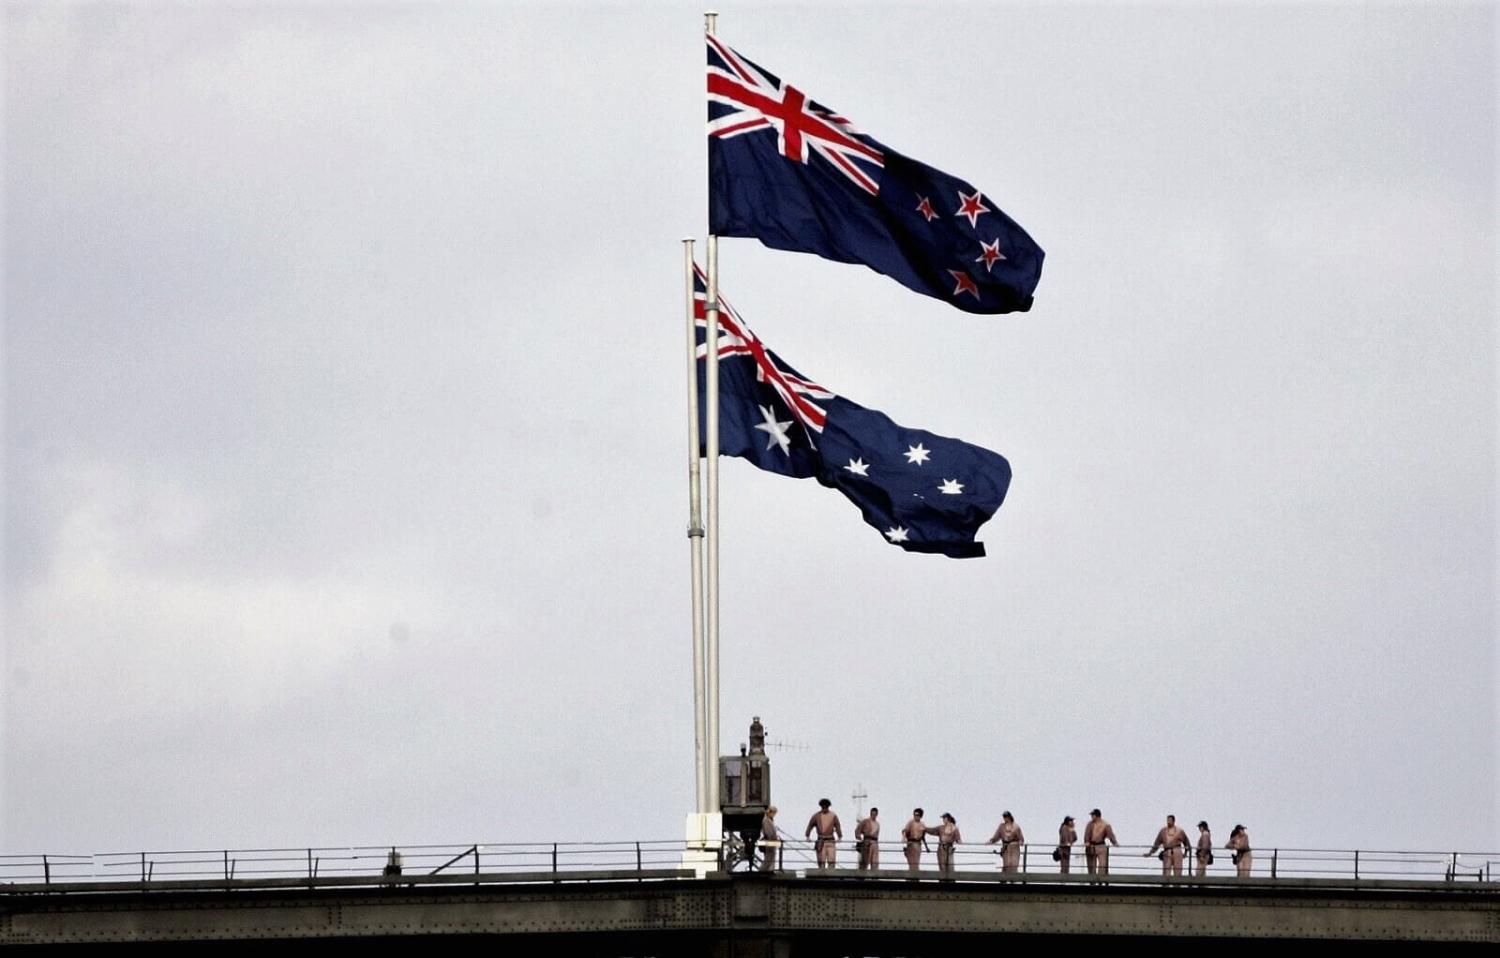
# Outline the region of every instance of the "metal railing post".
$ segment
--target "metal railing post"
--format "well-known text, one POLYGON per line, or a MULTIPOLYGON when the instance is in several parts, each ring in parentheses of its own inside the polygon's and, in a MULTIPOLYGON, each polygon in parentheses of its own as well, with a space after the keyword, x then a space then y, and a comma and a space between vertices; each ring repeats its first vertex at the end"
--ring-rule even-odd
POLYGON ((146 857, 144 852, 140 852, 141 874, 141 879, 144 883, 147 879, 146 857))
POLYGON ((558 852, 557 843, 553 842, 552 845, 552 870, 555 881, 557 876, 557 862, 558 852))
POLYGON ((308 876, 310 880, 314 877, 313 860, 311 853, 311 848, 307 848, 307 858, 308 876))
POLYGON ((50 864, 48 860, 48 856, 44 854, 42 857, 44 868, 44 884, 50 884, 50 864))
POLYGON ((477 877, 481 872, 480 852, 477 843, 473 846, 474 860, 474 873, 477 877))
POLYGON ((1277 879, 1277 870, 1279 849, 1273 849, 1273 854, 1271 866, 1271 876, 1273 879, 1277 879))
POLYGON ((636 840, 635 845, 636 869, 638 873, 638 880, 640 880, 639 874, 642 870, 642 855, 640 842, 636 840))
POLYGON ((1354 852, 1354 879, 1359 881, 1359 867, 1360 851, 1356 849, 1354 852))
POLYGON ((223 851, 223 863, 224 877, 226 881, 229 879, 230 875, 228 850, 227 849, 223 851))

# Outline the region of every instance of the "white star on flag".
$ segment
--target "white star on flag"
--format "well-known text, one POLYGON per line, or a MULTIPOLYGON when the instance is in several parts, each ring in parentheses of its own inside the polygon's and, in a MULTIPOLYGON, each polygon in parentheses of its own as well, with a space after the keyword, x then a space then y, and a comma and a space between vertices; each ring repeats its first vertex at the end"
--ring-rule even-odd
POLYGON ((925 449, 923 445, 920 443, 914 446, 909 446, 908 451, 904 454, 910 464, 915 464, 920 465, 925 463, 929 456, 929 451, 925 449))
POLYGON ((771 407, 765 406, 758 407, 766 421, 753 427, 758 430, 768 433, 767 450, 779 444, 784 454, 789 455, 790 439, 786 432, 792 421, 778 422, 771 407))
POLYGON ((868 478, 868 472, 869 464, 863 462, 862 457, 851 459, 844 469, 856 475, 868 478))
POLYGON ((908 541, 908 530, 903 527, 894 526, 885 532, 885 534, 891 543, 896 543, 908 541))
POLYGON ((957 495, 962 493, 963 486, 955 479, 945 479, 943 484, 939 487, 939 491, 944 494, 957 495))

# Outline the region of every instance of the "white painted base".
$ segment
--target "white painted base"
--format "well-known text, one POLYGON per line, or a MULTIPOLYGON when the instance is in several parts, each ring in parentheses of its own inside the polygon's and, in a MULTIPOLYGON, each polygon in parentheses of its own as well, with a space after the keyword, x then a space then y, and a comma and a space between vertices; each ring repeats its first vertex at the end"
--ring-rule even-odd
POLYGON ((685 844, 682 859, 683 868, 692 868, 700 878, 711 872, 719 869, 719 858, 723 834, 722 817, 721 813, 690 813, 685 818, 685 844))

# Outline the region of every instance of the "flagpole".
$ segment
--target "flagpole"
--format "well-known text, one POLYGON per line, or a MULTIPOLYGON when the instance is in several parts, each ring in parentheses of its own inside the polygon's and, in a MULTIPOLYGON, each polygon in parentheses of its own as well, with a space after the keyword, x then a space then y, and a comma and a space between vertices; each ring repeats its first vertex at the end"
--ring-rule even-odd
MULTIPOLYGON (((707 532, 706 581, 706 662, 707 752, 704 765, 707 782, 708 812, 719 810, 719 779, 717 768, 720 743, 719 716, 719 524, 718 506, 719 480, 719 447, 718 254, 717 237, 711 233, 707 237, 707 292, 706 297, 707 345, 705 386, 706 396, 707 532)), ((705 30, 708 35, 715 35, 717 14, 711 11, 705 14, 705 30)))
POLYGON ((689 399, 688 404, 690 520, 688 530, 691 558, 691 595, 694 729, 695 809, 700 814, 707 811, 706 779, 703 579, 703 555, 704 533, 701 514, 702 496, 700 477, 701 457, 695 309, 693 239, 687 237, 683 241, 684 251, 689 399))
POLYGON ((707 752, 705 764, 708 786, 706 793, 710 812, 719 808, 717 761, 719 743, 719 467, 719 395, 717 237, 710 234, 707 238, 707 287, 706 426, 705 449, 707 473, 706 504, 707 517, 706 594, 705 610, 706 662, 707 752))

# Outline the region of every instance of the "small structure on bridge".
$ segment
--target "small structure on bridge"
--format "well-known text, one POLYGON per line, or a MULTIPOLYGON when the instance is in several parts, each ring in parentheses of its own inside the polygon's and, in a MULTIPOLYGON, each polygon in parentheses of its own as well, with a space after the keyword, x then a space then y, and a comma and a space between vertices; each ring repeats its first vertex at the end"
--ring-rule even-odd
POLYGON ((769 758, 765 750, 765 730, 759 716, 754 716, 749 728, 748 748, 742 743, 739 755, 721 756, 719 760, 720 788, 720 806, 724 835, 738 838, 742 852, 733 858, 749 861, 759 838, 762 820, 771 803, 769 758))

